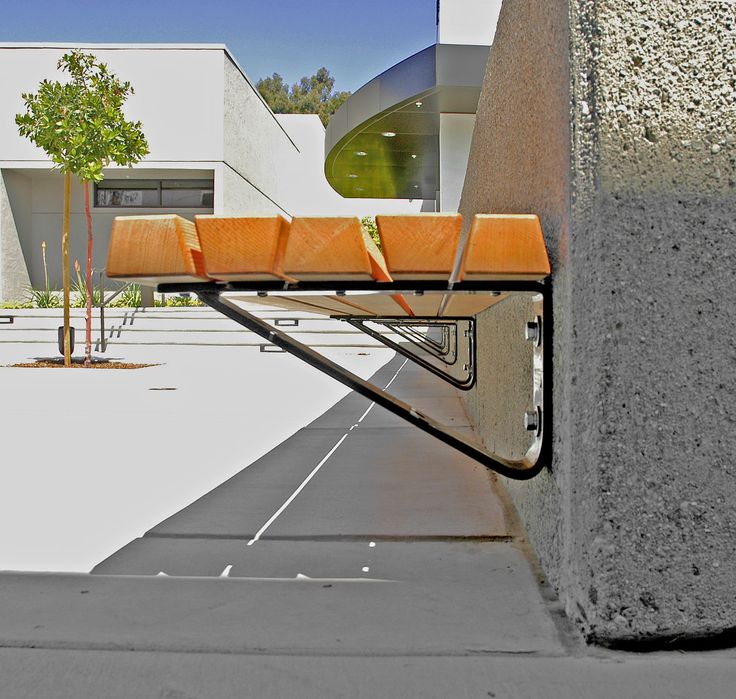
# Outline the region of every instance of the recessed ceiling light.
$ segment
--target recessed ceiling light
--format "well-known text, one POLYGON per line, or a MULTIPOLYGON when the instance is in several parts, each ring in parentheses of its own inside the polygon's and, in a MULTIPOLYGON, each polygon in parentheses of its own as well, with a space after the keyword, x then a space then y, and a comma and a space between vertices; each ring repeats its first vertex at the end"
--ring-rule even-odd
POLYGON ((416 184, 412 186, 415 188, 413 189, 418 189, 419 187, 420 186, 416 184))
POLYGON ((350 173, 349 175, 348 173, 348 178, 350 178, 354 179, 359 177, 358 175, 354 173, 350 173))
POLYGON ((358 151, 354 153, 356 154, 354 155, 361 157, 367 156, 367 152, 363 151, 358 151))
POLYGON ((411 154, 411 158, 414 159, 418 158, 417 157, 417 155, 415 154, 411 154))
POLYGON ((355 187, 355 191, 361 192, 365 190, 364 189, 363 187, 355 187))
POLYGON ((417 108, 421 108, 423 104, 424 103, 420 101, 416 101, 415 104, 417 108))
POLYGON ((381 135, 387 138, 391 138, 396 136, 396 133, 391 131, 385 131, 387 132, 382 132, 382 134, 381 135))

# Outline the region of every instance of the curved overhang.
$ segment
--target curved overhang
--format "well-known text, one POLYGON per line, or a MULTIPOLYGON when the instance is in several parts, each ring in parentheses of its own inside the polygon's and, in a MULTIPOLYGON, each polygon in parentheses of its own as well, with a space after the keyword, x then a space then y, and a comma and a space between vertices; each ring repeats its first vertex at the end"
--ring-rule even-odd
POLYGON ((439 184, 439 134, 441 113, 475 114, 489 54, 490 46, 435 44, 397 64, 372 80, 353 94, 332 117, 326 130, 325 151, 325 174, 332 187, 345 198, 366 198, 435 199, 439 184))

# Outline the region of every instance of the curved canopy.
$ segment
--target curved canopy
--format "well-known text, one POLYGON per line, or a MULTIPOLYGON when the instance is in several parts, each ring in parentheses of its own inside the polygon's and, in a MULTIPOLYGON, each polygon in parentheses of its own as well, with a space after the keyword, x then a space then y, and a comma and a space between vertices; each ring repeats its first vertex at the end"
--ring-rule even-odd
POLYGON ((327 128, 325 147, 325 174, 332 187, 343 196, 357 198, 369 197, 384 198, 435 199, 439 184, 439 113, 475 113, 483 80, 490 46, 436 44, 397 64, 372 80, 351 96, 333 116, 327 128))

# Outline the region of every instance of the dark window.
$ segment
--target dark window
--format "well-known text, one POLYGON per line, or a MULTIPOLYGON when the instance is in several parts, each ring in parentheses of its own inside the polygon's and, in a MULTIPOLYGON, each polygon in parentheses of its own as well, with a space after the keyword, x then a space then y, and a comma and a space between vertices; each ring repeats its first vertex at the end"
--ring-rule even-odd
POLYGON ((105 180, 95 186, 95 206, 103 208, 213 208, 214 200, 214 184, 212 180, 105 180))

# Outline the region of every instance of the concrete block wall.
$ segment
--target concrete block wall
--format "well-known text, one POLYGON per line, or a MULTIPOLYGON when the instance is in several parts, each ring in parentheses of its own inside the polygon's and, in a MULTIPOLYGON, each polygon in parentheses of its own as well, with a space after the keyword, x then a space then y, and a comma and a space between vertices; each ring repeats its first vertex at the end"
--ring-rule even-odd
MULTIPOLYGON (((670 642, 733 633, 736 623, 736 413, 732 404, 736 386, 736 308, 730 301, 736 281, 736 83, 736 6, 728 0, 504 0, 479 106, 461 208, 467 220, 475 212, 531 212, 540 214, 553 266, 555 323, 554 358, 554 461, 552 469, 530 482, 508 485, 548 575, 560 593, 568 612, 593 642, 615 645, 670 642)), ((486 394, 492 384, 482 376, 468 405, 481 433, 491 441, 493 403, 486 394)), ((503 332, 494 333, 485 320, 486 341, 481 346, 487 366, 503 332)))

